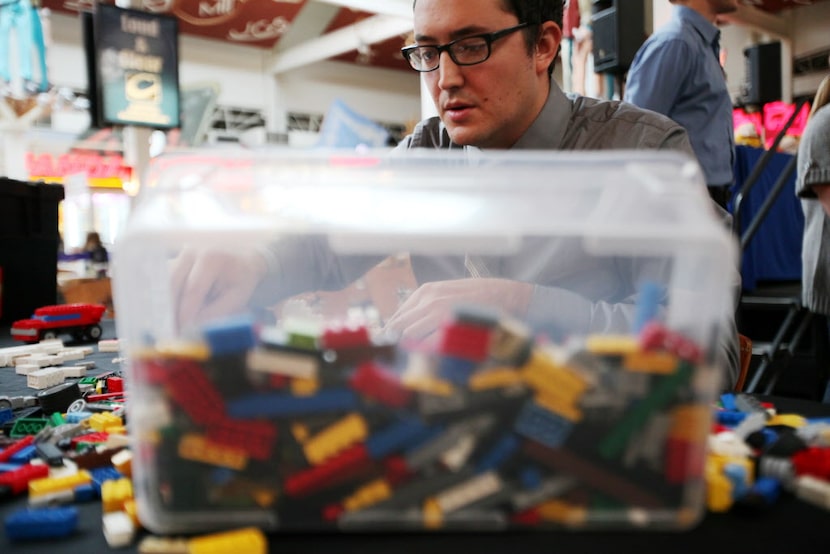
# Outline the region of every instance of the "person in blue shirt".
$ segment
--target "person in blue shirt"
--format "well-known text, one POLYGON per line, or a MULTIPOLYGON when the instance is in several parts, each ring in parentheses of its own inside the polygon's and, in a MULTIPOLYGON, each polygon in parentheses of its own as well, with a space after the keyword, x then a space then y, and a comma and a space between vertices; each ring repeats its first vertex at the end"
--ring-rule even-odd
POLYGON ((737 10, 738 0, 670 0, 674 5, 672 19, 648 38, 638 51, 629 70, 623 100, 668 116, 687 130, 693 149, 705 175, 710 194, 717 203, 725 208, 729 199, 729 188, 733 182, 734 138, 732 106, 719 56, 720 31, 716 25, 718 16, 737 10))

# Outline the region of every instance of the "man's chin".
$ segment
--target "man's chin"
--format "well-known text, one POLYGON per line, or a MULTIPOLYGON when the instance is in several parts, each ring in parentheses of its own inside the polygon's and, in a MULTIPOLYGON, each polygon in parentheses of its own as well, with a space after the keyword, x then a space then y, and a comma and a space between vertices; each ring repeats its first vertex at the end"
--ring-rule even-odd
POLYGON ((460 146, 475 146, 478 141, 478 135, 470 129, 468 128, 456 126, 448 126, 447 130, 450 137, 454 143, 460 146))

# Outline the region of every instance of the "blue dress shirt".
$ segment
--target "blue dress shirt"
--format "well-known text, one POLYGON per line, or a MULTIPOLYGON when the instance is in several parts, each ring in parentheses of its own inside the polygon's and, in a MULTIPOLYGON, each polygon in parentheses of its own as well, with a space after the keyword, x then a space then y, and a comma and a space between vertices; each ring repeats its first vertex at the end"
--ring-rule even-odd
POLYGON ((671 20, 648 38, 637 53, 628 74, 624 100, 639 106, 668 116, 687 130, 694 151, 702 168, 709 186, 732 185, 733 179, 734 142, 732 104, 719 58, 720 30, 699 13, 685 6, 675 6, 671 20))

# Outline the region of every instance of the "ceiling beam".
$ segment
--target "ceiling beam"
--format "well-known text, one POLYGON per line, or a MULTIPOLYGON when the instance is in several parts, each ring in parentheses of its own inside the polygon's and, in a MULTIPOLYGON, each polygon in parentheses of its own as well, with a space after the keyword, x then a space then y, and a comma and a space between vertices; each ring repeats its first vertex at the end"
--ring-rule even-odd
POLYGON ((413 13, 413 0, 314 0, 314 2, 332 4, 340 7, 382 15, 386 15, 412 19, 413 13))
POLYGON ((406 18, 384 15, 376 15, 349 26, 339 29, 284 50, 278 50, 275 54, 268 73, 275 75, 313 63, 325 60, 356 49, 392 38, 399 35, 403 35, 412 31, 412 16, 406 18))
POLYGON ((288 29, 280 38, 274 48, 274 52, 285 50, 322 35, 340 11, 339 7, 314 1, 305 4, 292 21, 288 29))

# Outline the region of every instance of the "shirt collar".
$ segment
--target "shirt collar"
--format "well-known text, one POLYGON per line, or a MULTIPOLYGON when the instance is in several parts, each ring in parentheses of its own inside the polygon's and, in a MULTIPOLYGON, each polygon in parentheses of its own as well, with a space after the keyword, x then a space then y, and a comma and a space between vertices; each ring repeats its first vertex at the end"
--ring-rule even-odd
POLYGON ((700 35, 707 45, 717 46, 720 38, 720 30, 703 16, 698 12, 686 6, 676 5, 674 8, 673 17, 681 22, 689 23, 700 35))
POLYGON ((551 79, 550 89, 548 98, 540 113, 528 129, 519 139, 512 149, 559 149, 566 132, 572 111, 572 103, 559 87, 555 80, 551 79))

